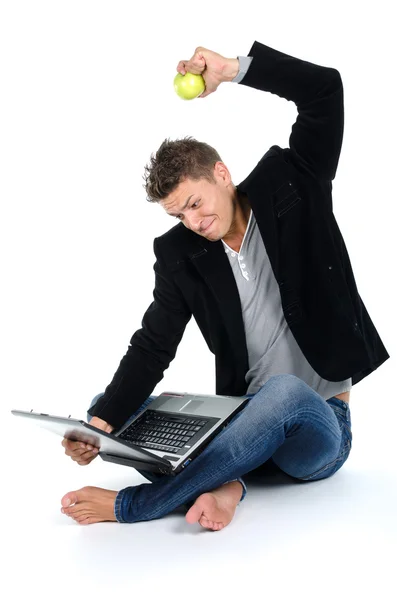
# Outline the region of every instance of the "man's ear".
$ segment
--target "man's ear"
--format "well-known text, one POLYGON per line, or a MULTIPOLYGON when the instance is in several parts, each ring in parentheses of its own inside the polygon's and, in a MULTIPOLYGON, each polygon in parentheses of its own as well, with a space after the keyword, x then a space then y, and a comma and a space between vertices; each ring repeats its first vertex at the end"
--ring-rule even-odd
POLYGON ((230 173, 228 169, 224 163, 220 161, 217 161, 214 167, 214 174, 218 179, 220 183, 226 187, 231 184, 231 177, 230 173))

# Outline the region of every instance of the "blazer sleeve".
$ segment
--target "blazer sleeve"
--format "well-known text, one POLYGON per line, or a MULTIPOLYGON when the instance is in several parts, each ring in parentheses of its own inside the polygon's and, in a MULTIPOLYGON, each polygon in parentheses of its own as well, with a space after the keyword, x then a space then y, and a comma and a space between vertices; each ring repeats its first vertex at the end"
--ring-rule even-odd
POLYGON ((150 395, 157 384, 163 377, 164 372, 176 355, 177 348, 192 314, 166 267, 162 259, 156 238, 154 242, 154 250, 156 257, 156 261, 154 265, 155 277, 154 299, 146 311, 142 319, 141 328, 134 333, 130 341, 128 349, 104 394, 88 412, 93 416, 97 416, 117 428, 121 427, 126 421, 143 403, 150 395))
POLYGON ((335 179, 342 144, 344 125, 343 87, 340 74, 336 69, 317 65, 288 55, 255 41, 249 53, 253 59, 246 74, 240 84, 260 90, 270 92, 295 103, 299 112, 289 139, 289 158, 296 168, 309 174, 313 177, 328 181, 335 179))

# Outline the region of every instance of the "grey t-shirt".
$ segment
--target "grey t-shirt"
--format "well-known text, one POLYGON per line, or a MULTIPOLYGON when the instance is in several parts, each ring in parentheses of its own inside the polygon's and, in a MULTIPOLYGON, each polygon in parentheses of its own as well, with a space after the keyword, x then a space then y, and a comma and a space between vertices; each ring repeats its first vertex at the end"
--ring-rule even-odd
POLYGON ((323 379, 311 366, 305 357, 294 337, 284 315, 278 283, 274 275, 263 240, 258 228, 252 209, 249 220, 240 250, 237 254, 222 240, 223 245, 226 252, 236 281, 241 303, 249 363, 249 369, 245 376, 248 387, 247 393, 256 393, 271 376, 286 373, 295 375, 301 379, 326 400, 337 394, 350 390, 352 386, 351 378, 338 382, 333 382, 323 379))

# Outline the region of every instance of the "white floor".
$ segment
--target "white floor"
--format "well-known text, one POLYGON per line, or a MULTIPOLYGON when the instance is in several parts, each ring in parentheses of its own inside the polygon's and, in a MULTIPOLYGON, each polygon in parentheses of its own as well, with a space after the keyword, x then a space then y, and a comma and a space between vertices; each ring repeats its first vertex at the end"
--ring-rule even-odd
MULTIPOLYGON (((338 473, 326 480, 301 485, 283 474, 268 476, 264 481, 249 481, 247 497, 238 508, 233 522, 221 532, 209 532, 198 525, 187 525, 182 510, 155 521, 132 524, 107 523, 81 527, 60 513, 60 499, 66 492, 87 485, 118 489, 146 481, 134 469, 108 464, 98 458, 88 467, 79 467, 63 454, 59 438, 48 432, 27 430, 35 440, 29 451, 20 441, 10 441, 3 449, 3 456, 11 457, 7 471, 8 476, 2 496, 3 510, 3 554, 6 558, 3 585, 8 581, 16 590, 9 598, 33 597, 62 599, 89 598, 100 599, 122 594, 129 598, 194 598, 222 596, 236 598, 356 598, 363 594, 375 594, 383 600, 395 599, 395 569, 397 553, 397 486, 393 421, 389 421, 385 405, 371 397, 360 397, 357 392, 351 402, 353 446, 349 459, 338 473)), ((10 414, 2 424, 9 433, 15 420, 10 414)))

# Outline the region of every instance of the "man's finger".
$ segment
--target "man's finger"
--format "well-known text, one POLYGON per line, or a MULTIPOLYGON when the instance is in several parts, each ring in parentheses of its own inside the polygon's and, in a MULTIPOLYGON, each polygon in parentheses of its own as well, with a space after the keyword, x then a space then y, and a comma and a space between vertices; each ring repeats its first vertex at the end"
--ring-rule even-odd
POLYGON ((75 448, 76 449, 71 450, 71 455, 75 457, 80 457, 88 453, 87 449, 85 447, 84 449, 79 447, 75 448))
POLYGON ((191 63, 188 65, 186 65, 186 67, 185 71, 189 73, 197 75, 202 74, 204 70, 204 66, 195 62, 196 63, 191 63))
POLYGON ((89 464, 95 458, 98 453, 98 451, 95 452, 95 450, 93 451, 91 451, 84 454, 76 461, 78 464, 83 466, 89 464))
POLYGON ((177 66, 177 71, 183 75, 186 73, 186 69, 185 65, 187 61, 180 60, 177 66))
POLYGON ((78 458, 78 461, 82 461, 91 460, 98 454, 98 449, 96 449, 82 453, 78 458))
POLYGON ((63 439, 62 445, 67 449, 71 451, 74 451, 79 448, 85 450, 86 446, 86 445, 76 441, 69 440, 65 438, 63 439))
POLYGON ((80 448, 79 446, 75 447, 71 447, 67 446, 65 450, 65 454, 72 457, 74 459, 78 458, 83 454, 87 452, 87 450, 85 449, 80 448))
POLYGON ((71 445, 76 443, 71 441, 65 438, 62 441, 62 446, 67 449, 70 450, 73 448, 73 445, 71 445))
POLYGON ((212 93, 214 93, 211 90, 205 89, 203 93, 198 96, 198 98, 202 98, 206 97, 212 93))

